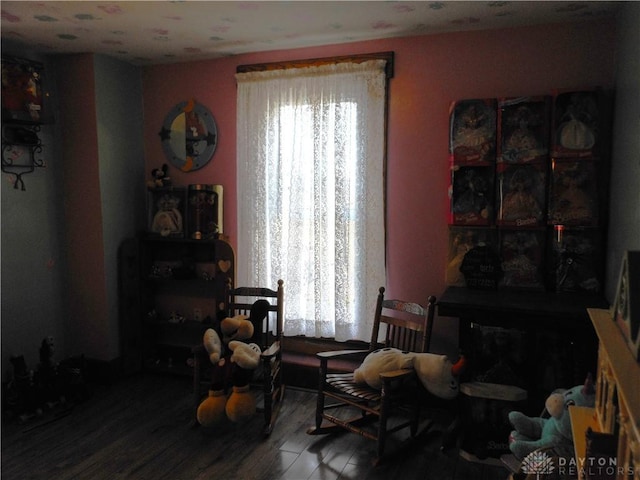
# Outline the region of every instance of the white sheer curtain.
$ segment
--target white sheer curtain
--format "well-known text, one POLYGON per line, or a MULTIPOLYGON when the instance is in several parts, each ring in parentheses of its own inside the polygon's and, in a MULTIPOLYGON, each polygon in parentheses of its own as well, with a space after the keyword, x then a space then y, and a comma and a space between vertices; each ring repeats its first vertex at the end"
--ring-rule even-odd
POLYGON ((314 337, 333 337, 340 341, 351 339, 369 340, 378 287, 385 285, 385 251, 383 171, 386 78, 384 60, 373 60, 361 63, 342 63, 330 65, 238 74, 237 131, 238 246, 236 272, 236 285, 275 286, 279 277, 285 281, 285 335, 302 335, 314 337))

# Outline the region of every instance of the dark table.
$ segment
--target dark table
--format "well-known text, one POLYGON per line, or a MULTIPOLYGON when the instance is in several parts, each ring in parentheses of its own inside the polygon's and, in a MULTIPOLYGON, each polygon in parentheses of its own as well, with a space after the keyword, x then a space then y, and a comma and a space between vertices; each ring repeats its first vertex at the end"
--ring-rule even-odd
POLYGON ((467 413, 460 417, 446 434, 447 442, 462 432, 464 449, 475 454, 491 455, 503 453, 510 428, 506 415, 511 409, 522 409, 529 415, 539 415, 550 392, 557 388, 568 388, 583 382, 587 373, 596 374, 598 340, 587 313, 587 308, 609 308, 604 297, 577 293, 559 293, 543 292, 479 290, 462 287, 448 287, 438 300, 438 314, 442 317, 457 317, 459 321, 459 347, 467 358, 468 367, 461 382, 485 382, 520 386, 527 391, 527 399, 521 404, 497 401, 484 398, 468 398, 464 394, 461 411, 467 413), (493 437, 477 432, 496 431, 493 437))
POLYGON ((587 313, 586 308, 610 308, 603 296, 578 293, 557 293, 537 291, 506 291, 470 289, 463 287, 448 287, 438 301, 438 312, 440 316, 457 317, 464 320, 471 319, 482 324, 509 327, 526 327, 528 322, 535 320, 539 328, 541 323, 554 328, 574 328, 579 327, 592 328, 587 313))
MULTIPOLYGON (((461 351, 469 358, 470 368, 464 380, 472 380, 493 361, 498 362, 505 358, 510 359, 520 354, 527 357, 523 375, 527 377, 530 393, 534 397, 545 396, 549 388, 568 388, 584 380, 588 372, 595 374, 598 340, 587 313, 587 308, 610 308, 604 297, 579 293, 561 293, 543 292, 478 290, 461 287, 449 287, 438 300, 438 314, 442 317, 457 317, 459 321, 459 344, 461 351), (484 327, 498 327, 524 332, 526 343, 508 345, 477 344, 484 341, 484 334, 473 329, 477 326, 484 327)), ((503 336, 497 341, 505 341, 503 336)))

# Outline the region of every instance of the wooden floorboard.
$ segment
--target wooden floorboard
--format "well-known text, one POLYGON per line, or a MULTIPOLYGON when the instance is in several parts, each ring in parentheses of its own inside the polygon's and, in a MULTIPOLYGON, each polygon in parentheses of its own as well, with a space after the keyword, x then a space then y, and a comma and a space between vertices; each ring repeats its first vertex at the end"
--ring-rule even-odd
POLYGON ((48 412, 23 424, 16 420, 4 421, 2 427, 1 474, 2 480, 47 479, 117 479, 184 480, 199 479, 250 480, 386 480, 390 479, 477 480, 506 480, 506 469, 469 462, 460 458, 455 449, 445 452, 440 449, 441 435, 439 428, 421 434, 409 444, 402 439, 390 441, 387 450, 390 454, 380 466, 372 466, 376 443, 348 432, 335 435, 313 436, 306 434, 306 429, 314 423, 315 392, 287 388, 281 413, 275 428, 269 437, 262 436, 263 418, 258 414, 244 424, 223 423, 214 428, 194 427, 190 378, 139 374, 108 386, 94 386, 92 398, 69 409, 57 408, 58 415, 48 412))

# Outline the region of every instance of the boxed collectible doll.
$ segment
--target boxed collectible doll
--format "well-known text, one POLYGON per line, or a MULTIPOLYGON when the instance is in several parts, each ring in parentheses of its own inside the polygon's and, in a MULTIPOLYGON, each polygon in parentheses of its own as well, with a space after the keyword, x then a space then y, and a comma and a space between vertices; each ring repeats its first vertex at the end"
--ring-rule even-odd
POLYGON ((472 288, 480 288, 495 289, 500 270, 499 259, 497 252, 497 233, 495 228, 475 227, 465 227, 449 226, 449 251, 445 279, 448 286, 466 286, 472 288))
POLYGON ((500 230, 500 250, 502 277, 498 287, 505 289, 544 290, 545 285, 543 274, 545 243, 544 229, 510 229, 508 230, 500 230))
POLYGON ((599 100, 599 94, 597 90, 585 90, 583 91, 570 91, 556 92, 553 98, 552 116, 551 155, 557 158, 580 158, 598 156, 597 149, 601 133, 601 116, 599 100))
POLYGON ((449 115, 450 123, 450 156, 454 165, 467 165, 471 164, 482 165, 487 165, 495 163, 496 147, 496 99, 471 99, 458 101, 451 104, 449 115))
POLYGON ((525 163, 546 161, 549 153, 548 141, 549 131, 549 97, 535 97, 506 98, 498 100, 498 112, 497 161, 507 163, 525 163))
POLYGON ((556 224, 580 226, 597 226, 599 221, 599 207, 597 181, 597 161, 583 159, 577 160, 553 159, 551 166, 551 176, 549 192, 549 209, 548 220, 550 224, 556 224))
POLYGON ((600 293, 602 289, 603 263, 602 253, 603 233, 601 229, 580 227, 566 228, 562 225, 557 225, 548 233, 548 282, 551 290, 558 292, 579 292, 600 293))
POLYGON ((182 187, 160 187, 160 188, 149 188, 148 213, 148 229, 151 234, 164 237, 184 238, 185 222, 186 189, 182 187))
POLYGON ((497 224, 521 227, 542 226, 545 222, 546 180, 546 164, 526 164, 514 165, 501 163, 497 167, 497 205, 498 213, 497 224))
POLYGON ((489 225, 493 220, 494 176, 494 168, 483 166, 458 166, 454 165, 451 170, 451 211, 450 224, 459 225, 489 225))

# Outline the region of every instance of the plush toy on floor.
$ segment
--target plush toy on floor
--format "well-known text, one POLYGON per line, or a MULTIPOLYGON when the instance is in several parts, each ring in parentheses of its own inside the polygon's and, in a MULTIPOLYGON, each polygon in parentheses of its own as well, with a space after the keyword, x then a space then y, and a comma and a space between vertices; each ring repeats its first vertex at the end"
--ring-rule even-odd
POLYGON ((452 363, 446 355, 442 355, 430 353, 416 353, 403 351, 395 348, 383 348, 374 351, 367 355, 363 362, 354 372, 354 382, 365 383, 376 389, 380 389, 382 385, 379 374, 398 369, 414 369, 425 389, 434 395, 444 399, 451 399, 457 397, 459 384, 458 378, 464 366, 464 357, 460 358, 456 364, 452 363))
POLYGON ((568 407, 572 405, 589 407, 593 407, 595 402, 595 390, 591 376, 588 375, 583 385, 579 385, 565 391, 552 393, 545 402, 545 406, 550 416, 549 418, 537 417, 529 417, 520 412, 514 411, 509 413, 509 420, 514 428, 509 437, 509 447, 512 453, 520 460, 539 448, 553 448, 557 454, 572 454, 573 441, 568 407))

